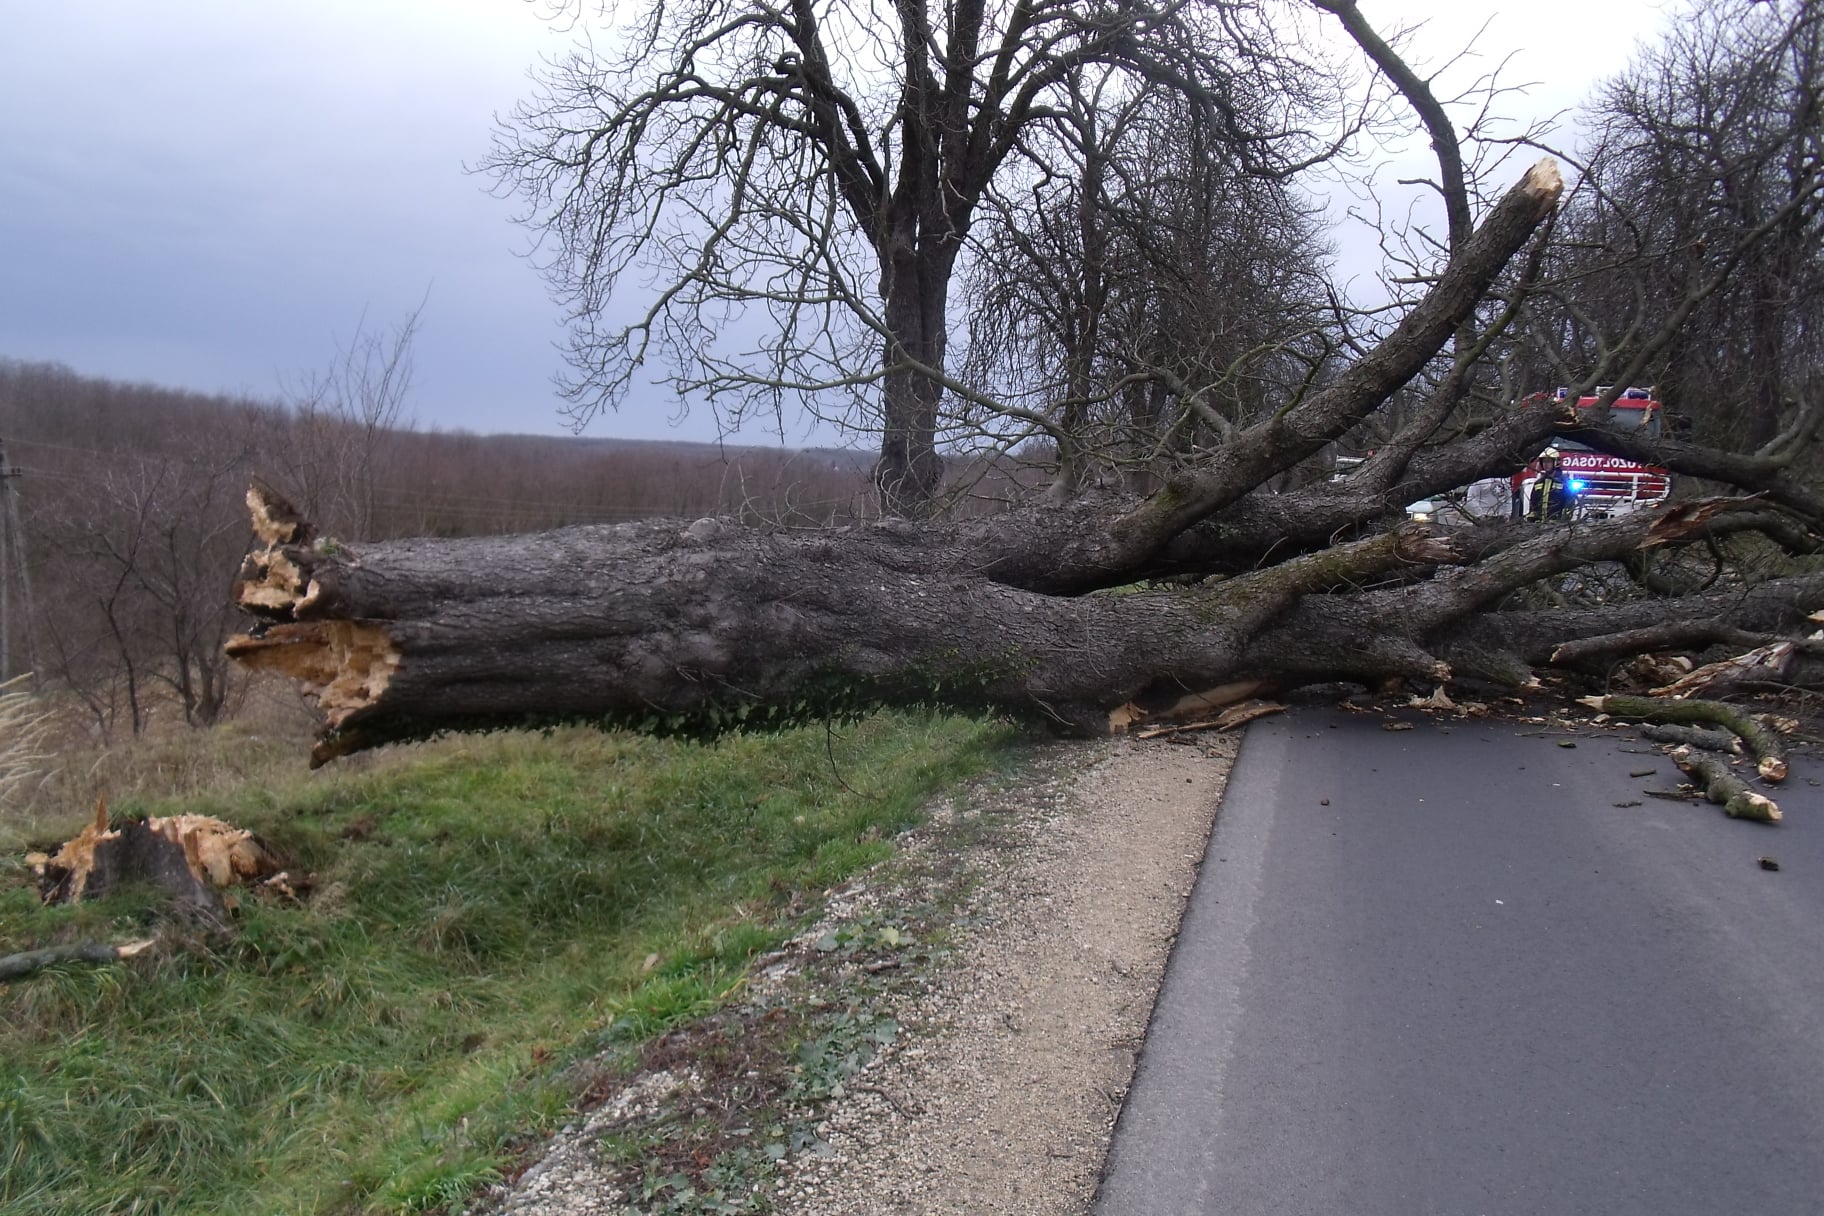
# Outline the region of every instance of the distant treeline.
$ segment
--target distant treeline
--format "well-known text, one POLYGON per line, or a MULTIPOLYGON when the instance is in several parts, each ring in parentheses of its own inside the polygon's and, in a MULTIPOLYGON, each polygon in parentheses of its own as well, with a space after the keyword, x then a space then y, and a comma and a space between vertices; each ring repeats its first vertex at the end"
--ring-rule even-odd
POLYGON ((228 584, 251 540, 242 497, 250 479, 260 478, 286 496, 326 535, 351 543, 402 537, 496 534, 663 516, 736 515, 748 521, 802 527, 848 522, 867 511, 868 453, 430 431, 380 426, 360 400, 322 396, 293 405, 82 377, 64 366, 0 360, 0 423, 12 500, 0 563, 7 676, 35 667, 42 681, 75 694, 101 733, 143 729, 149 717, 174 703, 192 723, 214 722, 232 705, 235 675, 221 657, 221 643, 241 624, 228 602, 228 584))
POLYGON ((852 450, 742 447, 700 443, 518 435, 478 435, 463 431, 384 429, 369 437, 358 419, 249 398, 212 395, 82 376, 60 365, 0 360, 0 431, 11 461, 32 479, 97 481, 132 467, 174 461, 214 463, 229 456, 242 472, 267 479, 325 531, 353 540, 485 534, 652 517, 734 513, 798 524, 840 523, 863 509, 872 453, 852 450), (365 459, 372 486, 354 484, 365 459), (356 501, 365 490, 372 495, 371 510, 356 501), (355 527, 362 513, 371 514, 371 527, 355 527))

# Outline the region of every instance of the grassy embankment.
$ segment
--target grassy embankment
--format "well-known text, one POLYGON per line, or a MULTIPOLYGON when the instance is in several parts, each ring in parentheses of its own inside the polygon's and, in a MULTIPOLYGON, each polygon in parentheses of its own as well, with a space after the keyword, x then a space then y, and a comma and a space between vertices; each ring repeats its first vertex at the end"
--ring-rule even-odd
MULTIPOLYGON (((841 730, 832 745, 822 726, 698 745, 566 729, 551 735, 501 734, 395 749, 371 762, 305 776, 294 743, 219 731, 212 746, 233 750, 235 772, 217 782, 183 779, 185 749, 164 745, 183 796, 150 792, 115 801, 115 814, 211 813, 254 829, 317 882, 306 904, 243 903, 231 938, 171 940, 152 956, 100 969, 66 965, 0 988, 0 1209, 12 1214, 440 1211, 510 1167, 522 1146, 566 1117, 576 1081, 564 1064, 617 1039, 633 1041, 712 1008, 739 985, 749 959, 783 940, 801 920, 804 900, 885 855, 934 788, 994 763, 1007 733, 979 722, 904 714, 880 716, 841 730)), ((19 857, 16 820, 0 868, 0 953, 80 938, 125 941, 162 922, 150 899, 125 896, 75 908, 40 909, 19 857)))

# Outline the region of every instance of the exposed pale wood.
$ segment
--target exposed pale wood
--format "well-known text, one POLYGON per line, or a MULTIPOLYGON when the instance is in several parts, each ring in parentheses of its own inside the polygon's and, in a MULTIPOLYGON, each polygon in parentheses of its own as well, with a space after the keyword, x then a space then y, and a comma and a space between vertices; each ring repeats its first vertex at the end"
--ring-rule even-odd
POLYGON ((1287 705, 1275 702, 1253 701, 1233 706, 1215 718, 1209 720, 1162 724, 1137 732, 1135 737, 1145 739, 1208 730, 1224 731, 1234 729, 1258 718, 1284 712, 1288 709, 1287 705))
POLYGON ((1748 505, 1743 499, 1691 499, 1673 504, 1655 512, 1653 526, 1638 547, 1645 549, 1689 539, 1702 533, 1723 513, 1742 510, 1748 505))
MULTIPOLYGON (((1182 696, 1166 705, 1151 709, 1132 700, 1111 711, 1109 722, 1111 733, 1121 733, 1142 722, 1165 723, 1162 728, 1141 733, 1138 737, 1147 738, 1174 728, 1168 725, 1175 722, 1182 724, 1178 729, 1198 729, 1186 720, 1200 717, 1247 700, 1268 687, 1263 681, 1245 680, 1225 684, 1182 696)), ((1215 725, 1214 719, 1205 725, 1215 725)))
POLYGON ((48 903, 73 903, 100 897, 130 882, 148 882, 181 902, 213 912, 220 909, 214 889, 257 882, 281 871, 278 858, 252 833, 212 817, 191 815, 147 818, 111 827, 104 798, 98 802, 96 820, 51 855, 35 854, 27 859, 37 878, 41 896, 48 903))
MULTIPOLYGON (((311 688, 330 728, 339 728, 352 713, 380 699, 399 665, 400 654, 383 626, 363 622, 334 620, 275 625, 256 636, 240 635, 228 642, 227 653, 252 668, 289 676, 311 688)), ((243 600, 244 607, 265 606, 271 589, 263 585, 251 589, 253 598, 243 600)), ((314 581, 299 605, 307 609, 318 586, 314 581)))
POLYGON ((1777 683, 1785 680, 1791 668, 1797 646, 1796 641, 1784 640, 1756 648, 1744 654, 1702 666, 1673 682, 1652 690, 1652 695, 1660 697, 1687 698, 1698 693, 1713 694, 1746 684, 1777 683))
POLYGON ((264 486, 256 485, 247 492, 246 500, 250 513, 253 530, 260 541, 269 547, 296 544, 309 544, 314 538, 314 529, 285 499, 264 486))

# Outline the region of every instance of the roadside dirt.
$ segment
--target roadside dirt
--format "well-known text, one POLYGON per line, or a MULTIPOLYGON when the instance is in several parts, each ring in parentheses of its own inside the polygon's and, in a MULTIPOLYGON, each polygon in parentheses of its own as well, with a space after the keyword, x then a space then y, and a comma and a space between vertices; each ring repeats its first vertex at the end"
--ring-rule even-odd
POLYGON ((776 1212, 794 1216, 876 1216, 1019 1213, 1023 1216, 1080 1216, 1089 1209, 1162 975, 1239 741, 1235 735, 1190 735, 1186 744, 1124 740, 1040 746, 1015 779, 986 780, 952 794, 884 865, 830 894, 823 918, 787 948, 759 961, 741 1003, 650 1046, 637 1066, 609 1065, 589 1084, 598 1106, 544 1147, 540 1160, 493 1194, 483 1209, 516 1213, 776 1212))
POLYGON ((1203 736, 1193 745, 1121 741, 1087 747, 1083 766, 1064 781, 1055 805, 1034 807, 1011 846, 990 857, 972 909, 977 924, 926 990, 899 1012, 902 1044, 871 1070, 871 1085, 826 1115, 829 1158, 803 1157, 788 1165, 777 1197, 778 1211, 806 1216, 995 1213, 1054 1216, 1087 1212, 1148 1023, 1153 1001, 1239 740, 1232 736, 1203 736))

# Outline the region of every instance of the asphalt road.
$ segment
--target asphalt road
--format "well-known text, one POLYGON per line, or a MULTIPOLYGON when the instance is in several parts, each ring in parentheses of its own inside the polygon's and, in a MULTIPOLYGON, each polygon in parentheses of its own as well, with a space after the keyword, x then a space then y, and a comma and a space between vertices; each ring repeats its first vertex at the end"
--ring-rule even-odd
POLYGON ((1579 734, 1569 750, 1535 724, 1407 718, 1417 729, 1388 733, 1381 715, 1305 709, 1252 725, 1232 775, 1117 1131, 1096 1216, 1527 1214, 1766 1216, 1824 1213, 1824 786, 1824 764, 1802 757, 1777 797, 1787 816, 1777 828, 1730 820, 1716 807, 1643 797, 1642 788, 1672 789, 1681 776, 1659 752, 1621 732, 1579 734))

